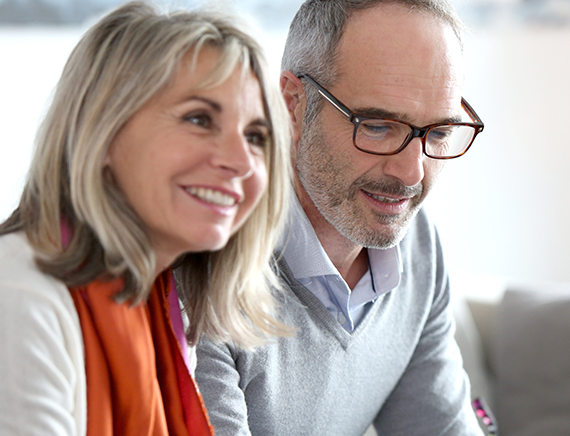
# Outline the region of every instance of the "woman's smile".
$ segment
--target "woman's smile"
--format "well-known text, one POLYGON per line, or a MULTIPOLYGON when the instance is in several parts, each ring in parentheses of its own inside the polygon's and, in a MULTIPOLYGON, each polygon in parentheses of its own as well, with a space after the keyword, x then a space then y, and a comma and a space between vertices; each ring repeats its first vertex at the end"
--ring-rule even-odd
POLYGON ((241 65, 237 67, 225 82, 211 88, 196 90, 195 85, 209 72, 219 58, 219 53, 214 49, 202 49, 196 66, 192 68, 192 52, 186 55, 172 83, 149 101, 131 118, 116 137, 108 152, 107 162, 122 192, 146 227, 161 265, 167 265, 182 253, 217 250, 223 247, 252 211, 266 188, 267 180, 265 148, 269 135, 259 82, 251 72, 242 73, 241 65))

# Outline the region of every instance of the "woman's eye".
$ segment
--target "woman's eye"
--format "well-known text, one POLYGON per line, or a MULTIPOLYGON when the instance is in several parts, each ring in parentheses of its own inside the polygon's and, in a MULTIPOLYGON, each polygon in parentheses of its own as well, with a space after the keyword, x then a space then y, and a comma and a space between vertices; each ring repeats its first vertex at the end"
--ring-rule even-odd
POLYGON ((246 138, 249 143, 254 146, 263 148, 266 147, 269 141, 269 134, 267 133, 262 132, 258 131, 256 131, 252 132, 246 133, 246 138))
POLYGON ((182 117, 183 121, 187 122, 200 127, 207 129, 211 128, 213 121, 209 114, 203 113, 189 113, 182 117))

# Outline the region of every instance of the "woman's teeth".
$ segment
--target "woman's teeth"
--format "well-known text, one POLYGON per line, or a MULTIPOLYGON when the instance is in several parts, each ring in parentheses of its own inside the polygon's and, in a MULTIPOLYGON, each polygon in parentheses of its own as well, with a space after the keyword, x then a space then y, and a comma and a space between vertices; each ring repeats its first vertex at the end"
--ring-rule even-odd
POLYGON ((220 206, 232 206, 236 204, 236 199, 233 197, 216 190, 200 187, 189 187, 184 189, 190 194, 197 197, 206 202, 220 206))

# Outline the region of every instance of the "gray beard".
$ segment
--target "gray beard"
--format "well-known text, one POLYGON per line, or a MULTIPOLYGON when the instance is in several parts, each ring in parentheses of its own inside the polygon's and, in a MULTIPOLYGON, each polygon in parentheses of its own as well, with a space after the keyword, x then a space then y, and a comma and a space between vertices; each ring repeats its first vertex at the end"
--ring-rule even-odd
POLYGON ((344 237, 353 243, 367 248, 388 249, 400 243, 421 206, 423 199, 423 188, 421 184, 412 187, 408 187, 392 177, 376 180, 364 175, 352 182, 347 188, 342 180, 338 180, 336 175, 342 175, 351 169, 340 158, 327 153, 328 148, 318 120, 305 128, 299 146, 300 153, 296 168, 299 181, 322 217, 344 237), (400 215, 373 214, 373 222, 382 226, 381 230, 366 225, 368 219, 356 205, 355 200, 361 191, 372 192, 381 192, 387 195, 408 197, 412 203, 408 211, 400 215))

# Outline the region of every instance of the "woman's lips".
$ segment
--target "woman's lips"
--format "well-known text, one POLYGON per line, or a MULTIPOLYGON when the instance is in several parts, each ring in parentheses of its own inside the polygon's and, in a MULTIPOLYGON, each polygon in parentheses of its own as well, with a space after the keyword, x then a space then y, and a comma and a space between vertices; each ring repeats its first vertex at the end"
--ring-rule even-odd
POLYGON ((183 189, 189 194, 205 202, 216 206, 227 207, 235 206, 240 200, 240 196, 235 193, 231 193, 217 189, 205 187, 201 187, 190 186, 183 189))

